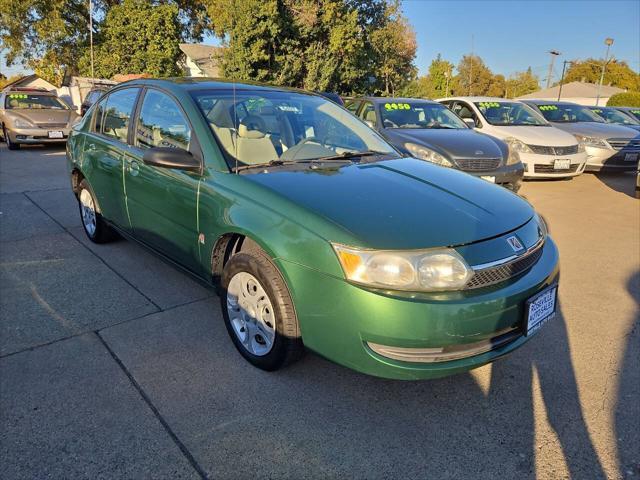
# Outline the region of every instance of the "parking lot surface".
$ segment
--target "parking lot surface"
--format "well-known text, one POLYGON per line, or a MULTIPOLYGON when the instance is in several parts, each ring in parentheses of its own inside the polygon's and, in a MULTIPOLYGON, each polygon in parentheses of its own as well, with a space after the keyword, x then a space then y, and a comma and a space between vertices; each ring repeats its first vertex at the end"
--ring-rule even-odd
POLYGON ((311 353, 291 367, 272 374, 252 368, 235 350, 225 331, 216 295, 135 244, 122 240, 101 247, 86 240, 66 174, 63 148, 35 147, 12 152, 0 145, 0 478, 201 478, 224 479, 277 478, 523 478, 640 478, 640 202, 633 197, 634 175, 584 175, 570 181, 527 182, 520 192, 546 217, 561 254, 560 313, 534 340, 504 359, 471 372, 439 380, 406 383, 368 377, 333 364, 311 353))

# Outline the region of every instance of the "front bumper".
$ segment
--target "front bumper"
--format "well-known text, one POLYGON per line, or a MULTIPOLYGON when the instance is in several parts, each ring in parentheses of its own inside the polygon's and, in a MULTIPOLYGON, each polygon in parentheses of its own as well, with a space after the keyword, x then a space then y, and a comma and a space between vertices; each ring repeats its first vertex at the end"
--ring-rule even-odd
POLYGON ((560 156, 531 153, 519 153, 521 161, 525 166, 524 179, 534 178, 542 179, 559 178, 565 178, 577 176, 583 173, 587 159, 587 154, 584 152, 570 155, 560 155, 560 156), (554 165, 556 159, 570 159, 570 168, 563 170, 555 170, 554 165))
POLYGON ((471 171, 461 170, 476 177, 495 177, 495 183, 503 186, 513 191, 517 192, 520 187, 523 178, 524 168, 522 164, 507 165, 502 166, 495 170, 481 171, 471 171))
POLYGON ((603 148, 587 147, 586 150, 588 156, 585 171, 593 172, 608 171, 632 171, 637 169, 638 165, 638 161, 626 161, 627 154, 640 156, 640 150, 624 149, 620 150, 616 150, 612 148, 603 148))
POLYGON ((66 142, 71 129, 68 126, 63 128, 52 128, 48 129, 36 128, 22 128, 6 130, 11 142, 18 144, 32 144, 57 143, 66 142), (49 138, 49 131, 63 132, 63 138, 49 138))
POLYGON ((549 237, 538 261, 529 271, 517 278, 499 285, 471 291, 434 294, 403 294, 366 289, 301 265, 277 259, 276 263, 287 280, 295 304, 304 343, 310 349, 335 362, 366 374, 393 379, 424 379, 440 377, 469 370, 490 362, 516 349, 533 337, 523 335, 526 300, 557 281, 559 275, 557 247, 549 237), (452 360, 425 363, 395 360, 374 351, 375 345, 409 349, 443 348, 450 350, 465 350, 479 353, 452 360), (506 334, 512 334, 508 342, 498 343, 488 351, 473 350, 477 345, 489 343, 506 334))

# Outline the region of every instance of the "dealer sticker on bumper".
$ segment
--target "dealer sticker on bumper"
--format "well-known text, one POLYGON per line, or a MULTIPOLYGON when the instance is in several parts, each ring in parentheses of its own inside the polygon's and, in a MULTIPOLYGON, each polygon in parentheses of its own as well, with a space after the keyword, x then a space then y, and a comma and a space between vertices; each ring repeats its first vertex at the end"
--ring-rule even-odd
POLYGON ((527 315, 526 319, 527 323, 526 335, 531 335, 541 328, 548 320, 554 316, 556 309, 557 285, 553 285, 530 299, 526 301, 527 311, 527 315))

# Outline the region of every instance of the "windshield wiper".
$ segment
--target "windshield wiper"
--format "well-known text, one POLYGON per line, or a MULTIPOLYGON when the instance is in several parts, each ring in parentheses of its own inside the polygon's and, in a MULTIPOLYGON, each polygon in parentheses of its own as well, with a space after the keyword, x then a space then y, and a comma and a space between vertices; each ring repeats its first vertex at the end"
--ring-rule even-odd
POLYGON ((344 152, 340 154, 329 156, 316 158, 313 162, 334 161, 349 160, 355 158, 369 156, 381 155, 385 155, 388 153, 371 150, 366 150, 364 151, 350 151, 344 152))
POLYGON ((268 162, 261 163, 255 164, 247 164, 238 166, 234 168, 234 172, 256 168, 260 168, 274 166, 288 165, 307 162, 309 161, 301 160, 296 161, 292 160, 284 160, 276 159, 268 162))
POLYGON ((369 150, 365 151, 350 151, 335 155, 311 159, 285 160, 277 159, 262 163, 241 165, 234 168, 235 172, 257 168, 262 168, 276 166, 300 164, 317 164, 327 161, 349 161, 353 158, 359 157, 379 155, 385 155, 388 153, 369 150))

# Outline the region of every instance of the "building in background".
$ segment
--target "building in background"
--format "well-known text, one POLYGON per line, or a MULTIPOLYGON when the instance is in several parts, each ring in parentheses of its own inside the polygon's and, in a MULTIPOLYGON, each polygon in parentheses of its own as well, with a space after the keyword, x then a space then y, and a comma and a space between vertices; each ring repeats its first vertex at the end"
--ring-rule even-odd
MULTIPOLYGON (((598 95, 598 84, 574 81, 563 84, 560 100, 576 103, 581 105, 590 106, 596 105, 596 99, 598 95)), ((533 99, 553 101, 557 101, 560 88, 558 84, 556 86, 546 89, 539 90, 535 92, 518 97, 516 99, 533 99)), ((606 105, 610 97, 615 94, 627 91, 617 87, 603 85, 601 88, 599 105, 606 105)))
POLYGON ((182 66, 184 75, 188 77, 210 77, 217 78, 221 76, 220 69, 220 58, 222 51, 222 47, 200 44, 180 44, 179 46, 185 57, 182 66))
POLYGON ((35 74, 30 74, 32 75, 27 75, 5 85, 2 89, 17 88, 25 88, 44 89, 48 91, 57 91, 57 87, 35 74))

